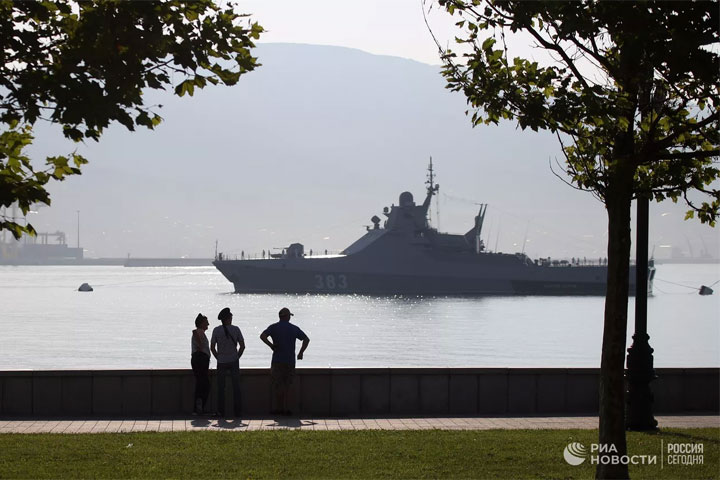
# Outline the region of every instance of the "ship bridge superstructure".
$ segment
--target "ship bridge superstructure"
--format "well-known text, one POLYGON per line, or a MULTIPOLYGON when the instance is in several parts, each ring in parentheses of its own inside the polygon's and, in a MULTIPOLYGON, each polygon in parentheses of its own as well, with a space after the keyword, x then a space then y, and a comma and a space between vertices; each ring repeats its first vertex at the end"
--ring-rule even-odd
POLYGON ((401 193, 397 205, 392 205, 383 209, 383 215, 387 218, 381 227, 381 220, 377 215, 370 218, 373 226, 368 228, 367 233, 362 237, 345 249, 342 253, 346 255, 356 254, 370 247, 388 234, 395 238, 400 237, 411 246, 426 246, 430 249, 437 251, 452 252, 469 254, 473 253, 478 254, 485 250, 485 245, 481 238, 482 228, 487 205, 481 204, 473 226, 465 235, 441 233, 430 225, 429 212, 432 199, 439 191, 439 185, 434 182, 434 176, 431 158, 428 170, 428 178, 425 198, 422 204, 416 204, 412 193, 407 191, 401 193))

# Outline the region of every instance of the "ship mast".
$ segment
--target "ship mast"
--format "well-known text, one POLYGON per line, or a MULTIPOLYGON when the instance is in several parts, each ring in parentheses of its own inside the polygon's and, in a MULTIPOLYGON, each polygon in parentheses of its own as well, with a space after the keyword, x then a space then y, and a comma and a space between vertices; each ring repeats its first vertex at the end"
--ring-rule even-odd
MULTIPOLYGON (((439 191, 439 185, 434 183, 435 178, 434 173, 432 161, 432 155, 430 158, 428 169, 428 173, 426 182, 427 188, 427 195, 423 206, 427 212, 428 224, 431 220, 431 216, 429 208, 432 197, 435 194, 439 191)), ((438 229, 439 227, 439 206, 436 200, 436 211, 438 218, 438 229)))

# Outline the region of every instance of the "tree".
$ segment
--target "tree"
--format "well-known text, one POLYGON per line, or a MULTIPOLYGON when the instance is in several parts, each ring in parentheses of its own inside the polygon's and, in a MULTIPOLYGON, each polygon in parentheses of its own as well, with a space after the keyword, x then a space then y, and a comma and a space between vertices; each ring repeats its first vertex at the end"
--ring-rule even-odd
MULTIPOLYGON (((162 107, 145 105, 144 91, 148 89, 165 89, 174 85, 176 95, 193 95, 195 88, 203 88, 208 84, 235 85, 242 74, 251 71, 259 65, 250 52, 263 29, 243 15, 234 12, 231 5, 221 9, 212 0, 131 2, 120 0, 18 2, 11 0, 0 0, 0 137, 0 207, 8 207, 16 202, 25 215, 33 203, 51 204, 46 187, 48 182, 79 174, 88 160, 75 152, 48 157, 41 168, 23 150, 34 141, 33 126, 41 120, 61 125, 64 136, 75 142, 91 139, 97 142, 111 122, 118 122, 131 131, 140 126, 153 129, 163 120, 156 110, 162 107)), ((24 233, 35 234, 32 225, 20 225, 16 219, 3 214, 0 218, 0 230, 9 229, 17 239, 24 233)))
MULTIPOLYGON (((687 217, 697 216, 714 227, 720 205, 717 160, 719 152, 718 105, 718 2, 639 2, 563 1, 439 0, 439 4, 458 19, 462 35, 456 39, 463 54, 441 49, 448 88, 464 93, 471 108, 473 125, 496 123, 501 119, 515 120, 522 129, 547 130, 556 133, 565 156, 564 168, 574 187, 591 192, 605 204, 608 217, 608 274, 601 362, 599 443, 615 446, 618 457, 626 454, 623 380, 629 286, 631 200, 640 197, 688 201, 690 208, 687 217), (531 36, 537 48, 545 50, 554 59, 543 65, 521 58, 509 58, 506 37, 519 31, 531 36)), ((628 478, 627 465, 598 465, 597 478, 628 478)))

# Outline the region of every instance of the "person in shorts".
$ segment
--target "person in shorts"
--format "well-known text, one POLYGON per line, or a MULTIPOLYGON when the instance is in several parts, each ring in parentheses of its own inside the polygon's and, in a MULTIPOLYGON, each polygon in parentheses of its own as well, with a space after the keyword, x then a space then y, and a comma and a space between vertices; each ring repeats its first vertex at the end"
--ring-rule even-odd
POLYGON ((289 393, 295 372, 295 360, 303 360, 303 354, 309 343, 309 337, 298 327, 290 322, 290 317, 294 315, 288 308, 282 308, 279 312, 279 321, 267 327, 260 336, 261 340, 273 350, 271 365, 271 374, 273 386, 275 392, 276 408, 270 412, 275 414, 292 415, 289 406, 289 393), (303 341, 296 358, 295 352, 296 340, 303 341))

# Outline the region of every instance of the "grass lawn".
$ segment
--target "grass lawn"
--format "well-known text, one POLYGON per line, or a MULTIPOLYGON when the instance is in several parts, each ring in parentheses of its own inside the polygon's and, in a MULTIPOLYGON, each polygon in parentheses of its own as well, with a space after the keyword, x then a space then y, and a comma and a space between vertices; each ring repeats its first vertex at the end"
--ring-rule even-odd
MULTIPOLYGON (((390 431, 287 431, 78 434, 0 434, 0 478, 383 478, 593 478, 595 466, 588 460, 578 466, 571 466, 563 459, 563 451, 570 442, 579 442, 588 447, 597 440, 597 432, 592 430, 390 431)), ((720 477, 720 429, 670 429, 657 433, 628 433, 629 455, 656 455, 657 464, 630 466, 631 477, 635 479, 704 479, 720 477), (661 465, 661 446, 670 443, 701 443, 703 447, 703 465, 661 465)))

